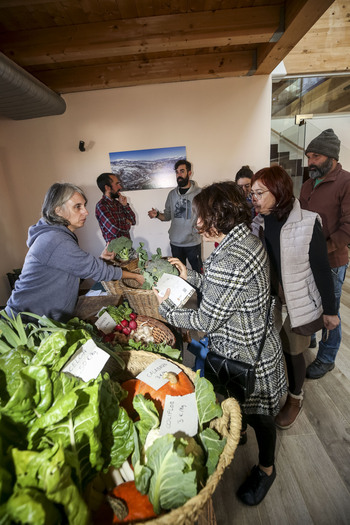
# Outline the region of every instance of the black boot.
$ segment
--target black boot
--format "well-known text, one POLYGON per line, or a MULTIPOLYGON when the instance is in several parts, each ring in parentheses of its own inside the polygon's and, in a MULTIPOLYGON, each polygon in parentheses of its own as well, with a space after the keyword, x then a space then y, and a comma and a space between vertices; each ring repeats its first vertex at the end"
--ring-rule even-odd
POLYGON ((264 472, 257 466, 254 466, 251 471, 250 475, 237 491, 237 495, 242 502, 246 504, 251 506, 259 504, 263 500, 270 488, 272 484, 276 477, 276 473, 275 466, 273 466, 273 473, 269 476, 264 472))

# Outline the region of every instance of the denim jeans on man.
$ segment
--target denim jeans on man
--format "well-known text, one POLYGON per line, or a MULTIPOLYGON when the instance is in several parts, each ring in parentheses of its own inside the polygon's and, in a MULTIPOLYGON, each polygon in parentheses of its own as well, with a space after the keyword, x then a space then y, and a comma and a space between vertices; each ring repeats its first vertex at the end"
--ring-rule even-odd
MULTIPOLYGON (((328 337, 326 340, 327 334, 327 330, 323 327, 322 334, 322 338, 320 342, 317 357, 322 363, 334 363, 338 351, 341 343, 341 320, 338 327, 328 332, 328 337)), ((331 269, 334 285, 338 314, 340 320, 340 302, 343 283, 345 279, 348 264, 342 266, 333 268, 331 269)))

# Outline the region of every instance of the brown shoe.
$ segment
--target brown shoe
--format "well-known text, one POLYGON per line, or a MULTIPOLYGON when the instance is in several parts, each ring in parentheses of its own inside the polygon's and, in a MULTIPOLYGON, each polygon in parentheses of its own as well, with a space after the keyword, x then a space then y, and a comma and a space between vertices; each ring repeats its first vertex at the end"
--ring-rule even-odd
POLYGON ((303 400, 303 390, 300 395, 296 395, 292 394, 288 391, 288 395, 285 404, 276 417, 275 422, 276 426, 280 429, 287 429, 291 427, 294 423, 298 417, 302 410, 303 400))

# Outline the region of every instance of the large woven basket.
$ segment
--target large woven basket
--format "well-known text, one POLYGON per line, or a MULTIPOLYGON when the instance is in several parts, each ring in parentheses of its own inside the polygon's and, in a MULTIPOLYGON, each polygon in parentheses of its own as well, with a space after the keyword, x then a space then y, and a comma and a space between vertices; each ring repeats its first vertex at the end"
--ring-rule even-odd
POLYGON ((166 320, 158 312, 159 304, 153 290, 148 290, 142 289, 138 281, 134 279, 122 279, 121 284, 123 295, 135 312, 139 314, 143 314, 161 321, 166 322, 166 320))
POLYGON ((119 306, 123 299, 121 291, 119 294, 115 293, 114 295, 104 296, 80 296, 76 305, 75 309, 73 313, 73 317, 78 317, 81 319, 91 321, 96 319, 97 313, 101 308, 110 305, 119 306))
MULTIPOLYGON (((203 489, 194 497, 189 500, 182 506, 147 522, 132 522, 141 525, 192 525, 198 518, 205 505, 215 490, 223 474, 225 469, 231 462, 240 438, 241 422, 241 414, 238 402, 233 398, 227 398, 222 404, 223 415, 211 422, 210 426, 216 430, 219 434, 227 438, 227 442, 221 455, 215 472, 211 475, 203 489)), ((117 353, 119 354, 125 362, 127 368, 120 374, 124 377, 119 377, 121 381, 134 377, 160 356, 149 352, 135 351, 117 353)), ((194 381, 195 374, 193 371, 181 364, 175 363, 178 366, 194 381)))
POLYGON ((117 280, 113 281, 101 281, 101 283, 106 292, 110 295, 123 296, 123 289, 124 287, 122 285, 121 280, 117 280))
MULTIPOLYGON (((160 343, 165 342, 170 346, 174 348, 176 341, 175 336, 171 330, 162 322, 147 316, 142 315, 138 315, 136 321, 138 327, 142 325, 146 325, 152 328, 152 334, 155 343, 160 343)), ((115 336, 115 342, 122 344, 127 344, 130 338, 130 337, 116 331, 115 336)))

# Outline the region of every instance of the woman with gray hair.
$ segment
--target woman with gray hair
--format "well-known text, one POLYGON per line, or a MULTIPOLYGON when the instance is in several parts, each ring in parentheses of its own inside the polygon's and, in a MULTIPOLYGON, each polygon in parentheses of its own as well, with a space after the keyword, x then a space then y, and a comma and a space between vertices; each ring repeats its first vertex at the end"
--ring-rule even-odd
MULTIPOLYGON (((22 312, 30 312, 56 320, 65 321, 71 317, 77 302, 80 280, 90 278, 96 281, 107 280, 116 280, 133 277, 143 283, 143 277, 123 270, 107 263, 82 250, 79 246, 75 231, 79 228, 83 227, 88 213, 86 206, 87 200, 81 188, 69 183, 56 183, 51 186, 46 194, 42 208, 42 217, 37 223, 29 228, 27 243, 29 250, 26 256, 21 274, 7 303, 5 310, 10 317, 22 312)), ((113 260, 115 254, 104 249, 100 257, 107 260, 113 260)))

